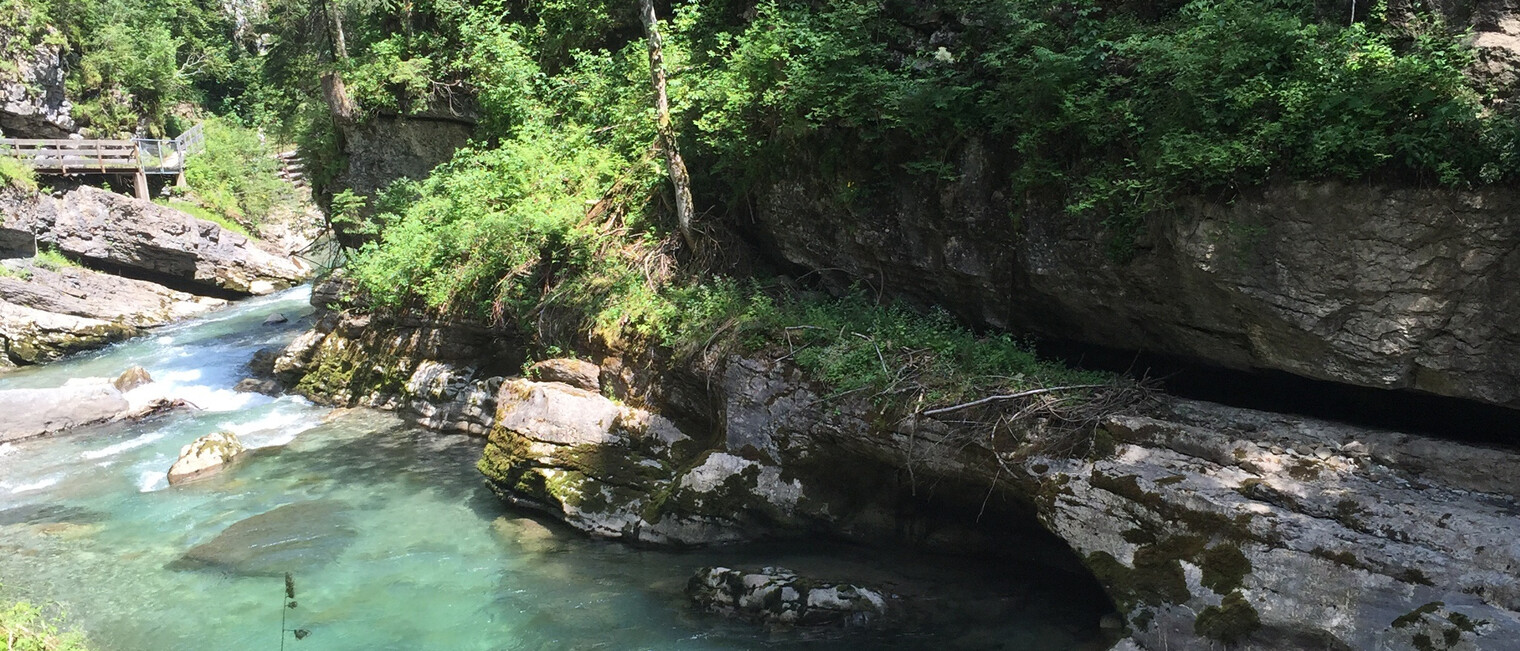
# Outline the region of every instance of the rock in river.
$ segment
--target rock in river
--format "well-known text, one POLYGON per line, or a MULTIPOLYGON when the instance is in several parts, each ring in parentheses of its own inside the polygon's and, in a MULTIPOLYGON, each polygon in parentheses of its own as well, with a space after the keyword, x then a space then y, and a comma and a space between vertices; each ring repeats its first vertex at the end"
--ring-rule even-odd
POLYGON ((173 486, 209 476, 218 472, 244 452, 246 448, 234 433, 223 431, 201 437, 182 448, 179 458, 168 471, 168 482, 173 486))
POLYGON ((286 572, 298 572, 314 570, 332 561, 353 542, 356 532, 347 513, 348 504, 330 500, 314 500, 285 505, 235 523, 210 541, 194 547, 178 560, 170 564, 170 569, 194 569, 211 568, 248 576, 279 576, 286 572))
POLYGON ((845 584, 827 584, 809 580, 783 568, 768 567, 755 571, 749 571, 718 567, 700 569, 688 582, 687 594, 695 606, 702 610, 767 624, 868 626, 878 623, 887 610, 886 598, 879 592, 858 586, 845 584))
POLYGON ((92 382, 78 382, 58 388, 36 389, 14 389, 0 391, 0 414, 6 414, 0 421, 0 442, 28 438, 106 421, 128 410, 130 405, 118 390, 106 380, 92 382))

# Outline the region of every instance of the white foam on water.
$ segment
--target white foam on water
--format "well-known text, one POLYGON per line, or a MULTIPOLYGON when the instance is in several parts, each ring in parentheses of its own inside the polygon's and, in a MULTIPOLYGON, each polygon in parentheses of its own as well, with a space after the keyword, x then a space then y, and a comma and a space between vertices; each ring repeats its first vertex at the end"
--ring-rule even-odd
POLYGON ((297 411, 273 411, 260 418, 251 421, 226 425, 224 429, 235 434, 250 448, 281 446, 289 443, 299 434, 320 424, 320 419, 311 414, 297 411))
POLYGON ((0 443, 0 456, 4 456, 12 453, 16 451, 16 449, 14 445, 10 443, 0 443))
POLYGON ((59 474, 55 474, 44 478, 35 482, 22 484, 14 486, 10 492, 13 494, 17 494, 39 490, 52 486, 62 481, 63 475, 59 474))
POLYGON ((95 450, 85 452, 81 454, 82 458, 89 460, 99 459, 112 456, 156 442, 164 436, 164 432, 152 432, 133 439, 95 450))
POLYGON ((140 493, 146 493, 158 491, 168 487, 167 471, 142 470, 139 475, 138 488, 140 493))

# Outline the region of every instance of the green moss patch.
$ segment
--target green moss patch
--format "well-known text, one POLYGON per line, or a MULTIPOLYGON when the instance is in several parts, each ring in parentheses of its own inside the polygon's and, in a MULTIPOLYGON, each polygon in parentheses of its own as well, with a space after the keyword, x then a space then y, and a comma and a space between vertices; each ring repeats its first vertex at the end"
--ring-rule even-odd
POLYGON ((1261 627, 1259 613, 1249 603, 1239 591, 1235 591, 1224 597, 1220 605, 1207 607, 1196 618, 1194 624, 1195 632, 1207 638, 1230 644, 1240 641, 1261 627))

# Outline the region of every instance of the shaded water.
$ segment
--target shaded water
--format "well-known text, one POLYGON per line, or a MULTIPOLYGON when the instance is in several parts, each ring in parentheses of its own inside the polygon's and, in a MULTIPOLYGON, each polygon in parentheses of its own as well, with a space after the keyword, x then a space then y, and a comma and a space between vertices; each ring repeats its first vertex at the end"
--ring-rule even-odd
POLYGON ((426 432, 379 411, 329 411, 294 397, 273 398, 231 392, 254 350, 290 339, 304 324, 306 291, 297 290, 256 300, 92 354, 3 376, 0 388, 57 386, 72 377, 113 376, 133 364, 143 364, 158 381, 128 395, 136 403, 162 393, 186 398, 203 409, 141 424, 103 427, 0 447, 0 595, 57 603, 100 650, 141 651, 281 648, 281 613, 312 636, 285 644, 290 649, 602 649, 871 648, 1065 649, 1102 647, 1092 632, 1098 615, 1089 604, 1069 603, 1058 587, 1033 588, 997 562, 968 563, 875 550, 831 546, 730 548, 681 553, 649 551, 591 539, 509 510, 486 489, 474 468, 480 440, 426 432), (686 579, 697 567, 709 565, 782 565, 823 578, 862 581, 932 604, 916 612, 913 627, 888 634, 772 632, 691 612, 681 593, 686 579), (295 567, 299 609, 282 611, 283 581, 277 576, 249 576, 177 563, 183 554, 240 520, 295 503, 315 503, 313 530, 347 521, 340 534, 315 541, 307 562, 295 567), (170 488, 163 477, 183 444, 219 429, 233 430, 258 450, 214 479, 170 488), (287 326, 262 326, 263 317, 277 310, 293 319, 287 326))

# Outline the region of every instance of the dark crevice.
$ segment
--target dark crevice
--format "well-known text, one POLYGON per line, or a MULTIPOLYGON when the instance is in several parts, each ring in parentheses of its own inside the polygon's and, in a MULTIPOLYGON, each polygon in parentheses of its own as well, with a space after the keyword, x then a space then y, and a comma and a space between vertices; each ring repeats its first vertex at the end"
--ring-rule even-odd
POLYGON ((1520 411, 1490 404, 1414 391, 1370 388, 1308 378, 1281 371, 1229 369, 1200 360, 1160 354, 1121 350, 1071 342, 1046 341, 1036 345, 1040 353, 1082 368, 1120 372, 1160 379, 1166 393, 1180 397, 1208 401, 1235 407, 1297 415, 1483 445, 1520 447, 1520 411))
POLYGON ((111 275, 154 283, 172 290, 208 297, 217 298, 231 301, 251 297, 251 293, 234 291, 195 281, 181 276, 128 266, 102 259, 68 254, 64 252, 66 257, 90 269, 111 275))

